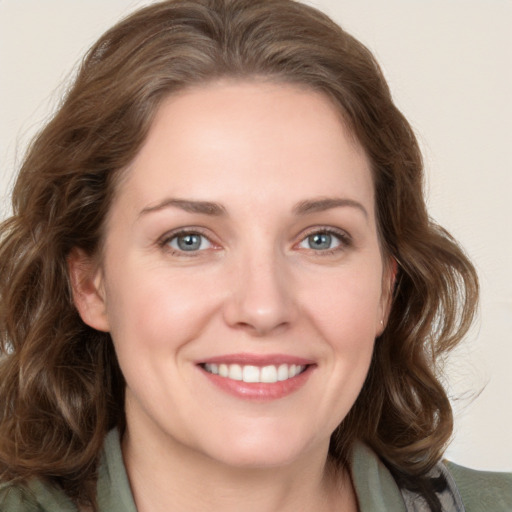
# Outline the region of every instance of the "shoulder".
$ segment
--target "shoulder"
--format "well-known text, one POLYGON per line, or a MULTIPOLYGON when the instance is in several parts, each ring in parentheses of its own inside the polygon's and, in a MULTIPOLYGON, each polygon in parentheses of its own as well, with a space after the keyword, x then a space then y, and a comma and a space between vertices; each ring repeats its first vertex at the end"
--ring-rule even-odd
MULTIPOLYGON (((436 481, 442 476, 447 485, 435 491, 444 512, 512 512, 512 474, 472 470, 453 463, 444 461, 436 464, 428 476, 436 481)), ((358 498, 360 510, 366 512, 387 510, 398 511, 411 511, 430 510, 423 497, 418 492, 400 488, 383 462, 368 446, 361 443, 355 443, 352 453, 351 462, 352 477, 358 498)))
POLYGON ((0 511, 19 512, 32 512, 41 511, 37 504, 35 497, 31 496, 27 490, 17 485, 5 484, 0 484, 0 511))
MULTIPOLYGON (((107 434, 98 470, 97 492, 98 510, 106 512, 137 512, 122 458, 119 435, 116 428, 107 434)), ((77 508, 63 491, 39 479, 33 479, 25 485, 0 482, 0 512, 78 512, 77 508)))
POLYGON ((27 485, 23 485, 6 483, 0 483, 0 512, 77 512, 76 508, 64 493, 45 484, 37 479, 27 485))
POLYGON ((505 473, 481 471, 471 469, 463 467, 451 462, 444 462, 445 465, 454 479, 459 493, 460 493, 466 512, 479 512, 483 511, 502 512, 508 512, 512 511, 512 473, 505 473))

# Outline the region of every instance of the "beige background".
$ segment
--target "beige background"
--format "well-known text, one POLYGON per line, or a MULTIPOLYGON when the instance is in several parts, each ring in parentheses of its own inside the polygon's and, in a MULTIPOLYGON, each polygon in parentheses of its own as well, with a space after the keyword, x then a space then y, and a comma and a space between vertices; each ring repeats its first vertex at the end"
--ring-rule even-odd
MULTIPOLYGON (((327 12, 374 51, 389 81, 397 103, 414 126, 423 147, 428 174, 427 191, 431 214, 460 240, 478 267, 482 283, 482 306, 478 323, 465 344, 454 356, 449 366, 449 382, 456 413, 456 435, 447 455, 459 463, 479 468, 512 470, 512 215, 511 211, 512 163, 512 0, 317 0, 310 2, 327 12)), ((129 0, 0 0, 0 215, 7 215, 9 190, 16 167, 30 138, 56 105, 77 61, 93 41, 114 22, 137 6, 152 3, 129 0)))

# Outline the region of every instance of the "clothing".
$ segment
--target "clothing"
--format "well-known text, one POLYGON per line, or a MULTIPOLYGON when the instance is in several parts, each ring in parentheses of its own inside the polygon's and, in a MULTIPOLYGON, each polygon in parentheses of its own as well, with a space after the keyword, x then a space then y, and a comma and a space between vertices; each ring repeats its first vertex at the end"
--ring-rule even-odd
MULTIPOLYGON (((422 512, 426 510, 420 498, 410 493, 402 494, 390 473, 375 453, 363 444, 355 444, 351 464, 352 476, 358 499, 360 512, 422 512)), ((464 507, 463 512, 512 512, 512 474, 475 471, 450 463, 437 467, 436 471, 445 471, 454 479, 464 507)), ((107 435, 99 472, 97 491, 100 512, 137 512, 131 492, 122 457, 117 429, 107 435)), ((27 489, 4 484, 0 486, 0 512, 77 512, 76 508, 61 491, 51 488, 39 481, 33 481, 27 489)), ((453 503, 445 504, 442 499, 443 512, 459 512, 453 503)))
MULTIPOLYGON (((450 462, 438 464, 432 472, 434 477, 441 470, 454 485, 455 496, 453 501, 449 492, 439 498, 445 512, 512 512, 512 473, 504 473, 477 471, 462 467, 450 462)), ((384 511, 403 512, 429 512, 421 497, 406 491, 401 492, 389 471, 377 455, 364 445, 358 443, 354 450, 351 467, 353 482, 356 489, 359 504, 360 512, 380 512, 384 511)))

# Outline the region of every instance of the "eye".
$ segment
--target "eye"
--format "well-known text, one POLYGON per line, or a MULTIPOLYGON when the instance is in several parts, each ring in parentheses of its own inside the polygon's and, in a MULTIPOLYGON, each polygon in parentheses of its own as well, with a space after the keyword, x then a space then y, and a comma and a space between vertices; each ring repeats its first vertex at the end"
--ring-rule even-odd
POLYGON ((164 241, 164 245, 169 247, 176 251, 183 252, 194 252, 208 249, 212 247, 212 242, 205 236, 200 233, 194 232, 182 232, 168 238, 164 241))
POLYGON ((298 245, 299 248, 311 250, 320 252, 325 251, 335 251, 349 245, 350 241, 349 236, 343 233, 339 233, 332 230, 324 229, 312 232, 305 237, 298 245))

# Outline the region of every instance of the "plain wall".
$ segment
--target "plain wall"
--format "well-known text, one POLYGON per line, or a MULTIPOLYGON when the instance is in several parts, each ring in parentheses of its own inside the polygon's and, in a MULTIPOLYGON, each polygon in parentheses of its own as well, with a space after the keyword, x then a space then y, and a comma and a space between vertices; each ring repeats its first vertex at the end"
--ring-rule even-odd
MULTIPOLYGON (((427 171, 427 194, 431 215, 460 241, 476 265, 481 278, 482 298, 479 319, 464 345, 454 354, 448 367, 449 387, 456 413, 455 438, 446 456, 462 464, 483 469, 512 470, 512 233, 511 194, 512 188, 512 54, 512 0, 316 0, 309 3, 321 8, 368 46, 375 53, 387 77, 397 103, 415 129, 423 149, 427 171)), ((9 213, 8 197, 13 177, 27 143, 56 105, 78 60, 104 30, 135 7, 152 2, 121 0, 0 0, 0 216, 9 213)))

